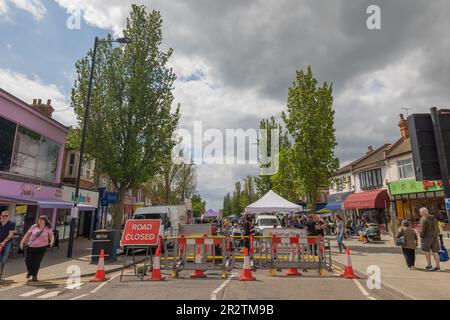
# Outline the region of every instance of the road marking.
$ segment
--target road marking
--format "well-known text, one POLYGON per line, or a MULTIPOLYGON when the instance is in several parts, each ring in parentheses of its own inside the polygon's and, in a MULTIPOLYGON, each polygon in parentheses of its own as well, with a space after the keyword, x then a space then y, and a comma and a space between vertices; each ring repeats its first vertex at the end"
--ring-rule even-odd
POLYGON ((235 275, 237 274, 235 273, 233 273, 230 277, 230 278, 225 281, 217 288, 211 293, 211 300, 217 300, 217 294, 227 286, 235 275))
POLYGON ((36 294, 40 293, 46 290, 47 289, 38 289, 34 290, 24 293, 19 296, 23 297, 29 297, 36 294))
POLYGON ((89 295, 90 294, 84 294, 70 299, 68 300, 76 300, 80 299, 89 295))
POLYGON ((40 299, 45 299, 54 297, 60 294, 61 293, 63 292, 61 291, 53 291, 51 292, 50 292, 44 295, 37 297, 40 299))
POLYGON ((364 295, 369 299, 372 300, 376 300, 376 298, 372 297, 359 282, 357 279, 353 279, 354 284, 355 283, 362 293, 364 295))

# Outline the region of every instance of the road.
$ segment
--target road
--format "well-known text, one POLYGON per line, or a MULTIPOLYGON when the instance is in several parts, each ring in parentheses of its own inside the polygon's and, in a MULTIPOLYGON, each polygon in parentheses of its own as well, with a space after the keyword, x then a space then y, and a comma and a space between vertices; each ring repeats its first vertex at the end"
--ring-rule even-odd
POLYGON ((0 300, 49 300, 53 299, 62 300, 113 300, 117 299, 136 300, 175 300, 179 299, 200 300, 227 300, 278 299, 309 299, 378 300, 384 299, 391 300, 403 299, 401 296, 385 288, 370 290, 366 288, 364 279, 354 280, 344 279, 339 276, 340 271, 336 269, 331 272, 326 271, 321 278, 316 270, 310 270, 299 277, 285 277, 281 272, 274 277, 269 275, 268 270, 257 270, 254 274, 258 281, 244 282, 238 281, 240 271, 236 270, 228 280, 222 279, 219 273, 208 272, 208 279, 191 279, 188 272, 182 272, 178 279, 172 279, 168 273, 164 272, 168 281, 161 282, 141 281, 133 276, 123 278, 121 283, 119 272, 108 274, 109 281, 98 283, 89 282, 89 279, 81 279, 81 284, 79 288, 68 288, 66 281, 35 283, 37 284, 23 283, 8 287, 0 288, 0 300))

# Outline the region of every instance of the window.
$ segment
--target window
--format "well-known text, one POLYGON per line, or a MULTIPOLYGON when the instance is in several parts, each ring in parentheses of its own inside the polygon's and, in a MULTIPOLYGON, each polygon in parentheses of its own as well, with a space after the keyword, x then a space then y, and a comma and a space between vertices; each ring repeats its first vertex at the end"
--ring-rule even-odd
POLYGON ((4 118, 0 117, 0 171, 9 171, 10 169, 12 157, 14 142, 16 131, 17 126, 15 123, 8 120, 4 118))
POLYGON ((401 179, 405 179, 415 177, 414 170, 412 159, 408 159, 406 160, 401 160, 397 162, 399 177, 401 179))
POLYGON ((41 178, 50 181, 55 179, 60 146, 51 140, 29 129, 19 126, 16 134, 11 171, 12 173, 41 178))
POLYGON ((108 185, 108 183, 107 178, 102 178, 100 183, 100 187, 102 187, 106 188, 108 185))
POLYGON ((366 171, 359 174, 361 189, 373 189, 379 187, 383 185, 382 178, 381 169, 376 169, 374 170, 366 171))
POLYGON ((68 169, 68 176, 72 176, 74 175, 75 167, 75 153, 71 153, 69 158, 68 169))

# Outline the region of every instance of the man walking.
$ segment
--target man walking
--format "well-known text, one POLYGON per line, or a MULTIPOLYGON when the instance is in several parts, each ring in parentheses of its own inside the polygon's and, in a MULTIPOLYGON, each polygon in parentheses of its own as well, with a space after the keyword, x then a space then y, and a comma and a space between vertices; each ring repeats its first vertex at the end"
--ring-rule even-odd
POLYGON ((9 253, 11 249, 12 244, 12 240, 16 227, 15 223, 9 220, 9 212, 4 210, 1 214, 0 225, 0 279, 2 278, 3 270, 6 263, 8 259, 9 253))
POLYGON ((420 223, 421 248, 425 255, 428 264, 425 269, 428 271, 440 271, 440 262, 439 253, 440 247, 439 242, 437 220, 433 215, 430 215, 428 210, 426 207, 422 207, 419 212, 421 216, 420 223), (436 266, 433 270, 431 263, 431 257, 430 250, 433 254, 436 266))

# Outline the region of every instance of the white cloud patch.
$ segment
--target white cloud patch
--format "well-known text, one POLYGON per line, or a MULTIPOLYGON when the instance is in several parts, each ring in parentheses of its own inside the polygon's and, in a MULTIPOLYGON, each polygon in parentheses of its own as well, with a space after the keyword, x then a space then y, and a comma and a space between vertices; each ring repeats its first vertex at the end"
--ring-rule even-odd
POLYGON ((55 110, 53 118, 67 126, 72 126, 76 125, 76 119, 72 109, 68 109, 69 103, 64 95, 56 85, 43 83, 42 80, 37 77, 32 79, 23 74, 6 69, 0 69, 0 87, 6 91, 14 95, 25 102, 31 104, 34 99, 42 99, 43 101, 52 100, 52 105, 55 110))
POLYGON ((37 20, 43 19, 47 12, 47 11, 41 0, 0 0, 0 16, 4 15, 8 16, 10 12, 11 6, 8 4, 11 4, 18 9, 23 10, 28 12, 37 20))

